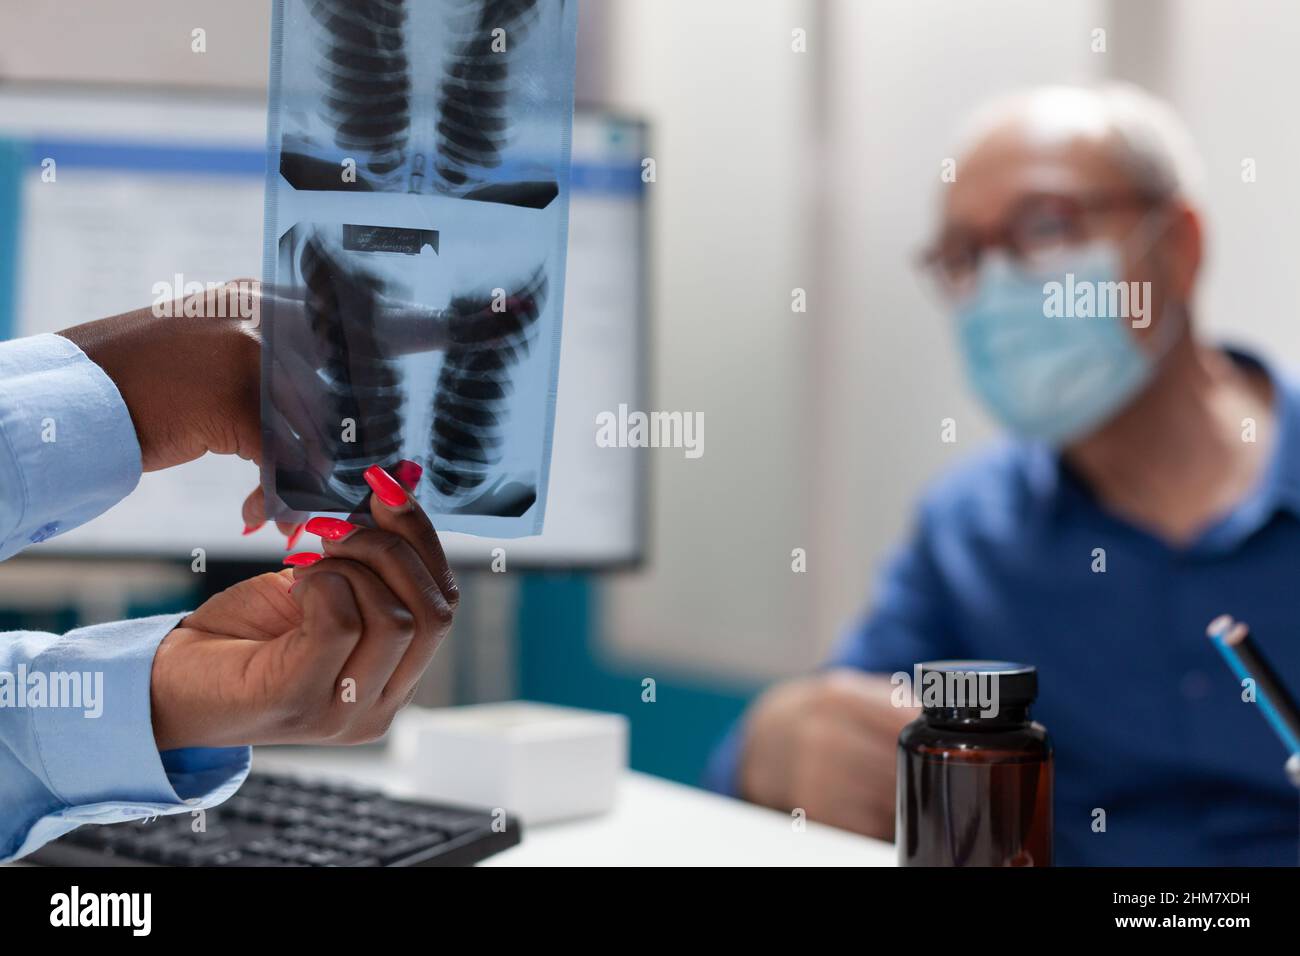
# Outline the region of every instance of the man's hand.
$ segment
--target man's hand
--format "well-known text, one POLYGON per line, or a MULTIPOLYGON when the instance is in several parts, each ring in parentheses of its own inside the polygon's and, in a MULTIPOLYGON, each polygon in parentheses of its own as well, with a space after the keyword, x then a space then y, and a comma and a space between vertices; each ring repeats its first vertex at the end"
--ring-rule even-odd
POLYGON ((917 716, 917 709, 895 707, 889 698, 893 689, 886 677, 849 670, 839 670, 778 684, 757 700, 747 721, 739 774, 741 795, 754 802, 784 810, 803 808, 809 819, 884 839, 892 839, 894 830, 897 741, 900 730, 917 716))
POLYGON ((79 325, 58 333, 73 342, 113 380, 128 407, 141 449, 143 471, 150 472, 191 461, 208 452, 236 455, 254 461, 261 460, 260 385, 260 345, 255 321, 246 321, 256 284, 251 280, 237 280, 210 294, 174 301, 161 317, 151 307, 79 325))
POLYGON ((413 698, 418 680, 451 626, 459 596, 435 529, 413 498, 385 473, 374 467, 366 475, 375 492, 369 503, 377 528, 363 528, 333 519, 315 519, 307 528, 324 539, 325 558, 305 567, 250 579, 210 599, 164 639, 154 659, 151 690, 155 738, 160 751, 184 747, 318 742, 359 743, 382 737, 397 712, 413 698))

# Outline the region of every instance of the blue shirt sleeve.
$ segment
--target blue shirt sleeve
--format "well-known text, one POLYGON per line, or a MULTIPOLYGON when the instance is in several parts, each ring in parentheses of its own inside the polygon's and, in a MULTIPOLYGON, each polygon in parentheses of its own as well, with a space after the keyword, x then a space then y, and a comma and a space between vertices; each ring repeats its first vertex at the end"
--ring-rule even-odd
POLYGON ((141 455, 131 417, 113 381, 72 342, 52 333, 0 343, 0 561, 31 545, 91 520, 133 491, 141 475, 141 455))
POLYGON ((740 797, 739 786, 739 769, 741 752, 744 742, 743 717, 731 727, 723 739, 713 751, 707 763, 701 783, 707 789, 726 796, 740 797))
MULTIPOLYGON (((910 674, 914 664, 920 661, 963 657, 955 629, 946 616, 950 602, 945 599, 943 580, 934 560, 935 537, 931 534, 932 523, 924 510, 909 541, 894 555, 878 579, 873 609, 841 637, 825 666, 829 668, 850 667, 869 672, 891 674, 902 670, 910 674)), ((740 796, 738 775, 745 734, 743 716, 713 752, 703 778, 704 787, 726 795, 740 796)))
POLYGON ((184 615, 167 615, 81 628, 62 635, 33 632, 0 633, 0 861, 24 855, 84 823, 104 824, 180 812, 196 812, 222 802, 240 786, 250 767, 250 748, 207 748, 158 752, 154 741, 150 703, 150 679, 156 647, 184 615))
MULTIPOLYGON (((153 659, 159 643, 179 623, 180 614, 82 628, 62 635, 33 632, 0 632, 0 861, 22 856, 84 823, 107 823, 209 808, 235 792, 248 772, 251 752, 248 748, 192 749, 158 753, 152 729, 150 687, 153 659)), ((112 380, 70 341, 54 334, 0 343, 0 558, 92 519, 132 491, 141 475, 140 451, 129 412, 112 380)))

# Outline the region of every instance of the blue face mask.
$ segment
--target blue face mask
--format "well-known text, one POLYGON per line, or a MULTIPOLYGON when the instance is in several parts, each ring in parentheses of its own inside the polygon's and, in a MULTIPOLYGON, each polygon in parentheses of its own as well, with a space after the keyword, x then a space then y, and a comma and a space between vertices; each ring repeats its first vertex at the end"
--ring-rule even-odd
POLYGON ((1059 447, 1096 429, 1124 407, 1148 383, 1157 360, 1138 346, 1127 318, 1045 316, 1045 282, 1073 273, 1075 284, 1120 282, 1125 278, 1118 245, 1098 241, 1079 250, 1068 266, 1047 279, 1025 275, 999 252, 985 257, 973 296, 959 307, 956 317, 960 344, 970 383, 993 415, 1017 435, 1059 447))

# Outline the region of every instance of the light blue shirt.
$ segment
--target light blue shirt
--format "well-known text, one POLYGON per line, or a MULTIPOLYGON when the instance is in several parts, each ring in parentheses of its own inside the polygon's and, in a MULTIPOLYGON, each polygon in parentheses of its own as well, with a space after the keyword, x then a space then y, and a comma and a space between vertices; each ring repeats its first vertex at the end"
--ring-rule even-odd
MULTIPOLYGON (((150 698, 151 667, 157 647, 184 615, 175 614, 81 628, 62 635, 34 632, 0 632, 0 861, 20 857, 85 823, 103 824, 210 808, 227 799, 242 783, 250 766, 250 748, 158 750, 153 735, 150 698)), ((130 415, 114 383, 70 341, 54 334, 0 343, 0 560, 98 516, 132 491, 142 475, 140 451, 130 415)))

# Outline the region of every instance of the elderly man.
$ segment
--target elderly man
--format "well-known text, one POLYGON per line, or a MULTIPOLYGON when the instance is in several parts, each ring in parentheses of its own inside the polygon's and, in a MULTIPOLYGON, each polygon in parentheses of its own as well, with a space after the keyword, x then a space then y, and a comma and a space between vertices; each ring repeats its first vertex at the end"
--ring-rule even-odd
POLYGON ((1282 771, 1286 754, 1204 636, 1207 622, 1225 611, 1247 621, 1285 682, 1300 684, 1300 390, 1257 357, 1209 344, 1198 335, 1193 299, 1203 255, 1203 219, 1194 199, 1194 159, 1186 135, 1166 106, 1129 87, 1039 89, 1002 100, 978 115, 942 197, 942 219, 925 260, 946 294, 971 386, 1012 437, 935 486, 922 500, 911 537, 881 576, 871 614, 842 641, 824 672, 776 685, 759 698, 711 763, 710 785, 775 808, 802 807, 811 818, 884 838, 893 834, 896 735, 915 713, 892 706, 889 675, 926 659, 977 658, 1037 664, 1041 690, 1034 714, 1056 742, 1055 858, 1060 864, 1294 865, 1297 855, 1297 797, 1282 771))

